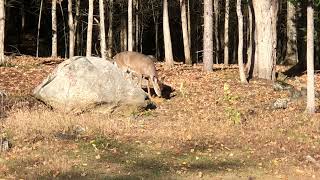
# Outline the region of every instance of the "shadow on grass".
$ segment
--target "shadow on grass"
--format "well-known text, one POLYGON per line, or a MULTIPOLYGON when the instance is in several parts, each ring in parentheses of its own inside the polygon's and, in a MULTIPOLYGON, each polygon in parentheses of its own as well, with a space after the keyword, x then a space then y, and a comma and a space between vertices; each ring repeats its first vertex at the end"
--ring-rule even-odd
MULTIPOLYGON (((244 165, 238 158, 230 158, 225 157, 220 159, 215 159, 212 157, 205 157, 197 158, 195 153, 187 153, 177 154, 171 151, 165 149, 161 150, 154 150, 148 145, 135 142, 130 143, 126 142, 120 142, 112 139, 108 139, 99 137, 93 140, 81 140, 77 142, 79 149, 77 156, 80 157, 81 161, 78 165, 74 166, 66 172, 62 170, 56 175, 55 179, 170 179, 178 176, 175 174, 180 171, 191 173, 204 172, 214 174, 220 172, 225 172, 231 169, 234 170, 242 170, 248 168, 248 164, 244 165), (88 164, 82 167, 82 163, 88 164), (99 158, 97 158, 97 154, 99 154, 99 158)), ((54 172, 47 167, 43 166, 34 171, 35 176, 25 176, 27 171, 26 169, 22 169, 20 161, 20 168, 14 167, 10 167, 12 172, 21 172, 21 178, 34 179, 52 179, 54 176, 54 172), (42 168, 43 172, 48 172, 47 174, 39 172, 42 168)), ((76 157, 71 151, 67 158, 72 159, 76 157)))

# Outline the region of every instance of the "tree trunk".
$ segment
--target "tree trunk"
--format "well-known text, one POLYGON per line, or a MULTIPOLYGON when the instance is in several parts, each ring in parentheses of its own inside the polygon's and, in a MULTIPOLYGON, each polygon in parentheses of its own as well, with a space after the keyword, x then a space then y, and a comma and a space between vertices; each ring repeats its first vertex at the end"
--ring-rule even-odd
POLYGON ((103 1, 105 0, 99 0, 99 8, 100 24, 100 41, 101 55, 102 59, 106 59, 106 41, 105 30, 105 26, 104 9, 104 3, 103 1))
POLYGON ((253 56, 252 57, 253 51, 253 44, 254 40, 253 35, 254 31, 253 30, 253 26, 254 20, 253 20, 251 4, 249 2, 248 5, 248 36, 248 40, 247 57, 247 62, 246 67, 247 73, 250 77, 251 76, 251 72, 250 74, 252 68, 253 56))
POLYGON ((128 40, 127 36, 128 38, 127 33, 127 21, 125 16, 121 16, 121 23, 120 27, 121 25, 120 35, 121 51, 127 51, 127 46, 128 48, 127 43, 128 42, 127 38, 128 40))
POLYGON ((152 0, 151 2, 151 6, 153 14, 153 19, 155 26, 155 42, 156 50, 155 57, 158 58, 159 58, 160 54, 159 49, 158 36, 159 32, 158 34, 159 30, 159 22, 158 11, 155 10, 154 5, 152 0))
POLYGON ((132 0, 128 0, 128 51, 133 51, 133 15, 132 10, 133 6, 132 8, 133 5, 132 0))
POLYGON ((66 59, 67 55, 67 45, 68 47, 67 40, 66 26, 65 21, 66 23, 64 13, 62 6, 62 2, 61 1, 57 1, 59 4, 60 9, 62 17, 63 25, 63 33, 64 41, 65 45, 64 43, 65 48, 65 52, 64 56, 66 59))
POLYGON ((165 59, 166 63, 169 68, 173 67, 174 63, 173 58, 172 45, 171 40, 170 27, 169 23, 168 6, 168 0, 163 0, 163 33, 164 39, 165 59))
POLYGON ((252 0, 253 5, 255 14, 256 26, 255 24, 256 30, 256 43, 255 59, 257 62, 256 72, 257 72, 259 78, 271 80, 275 80, 275 70, 276 56, 277 34, 276 26, 277 22, 277 18, 278 4, 277 0, 266 1, 256 0, 252 0))
POLYGON ((81 54, 81 50, 82 48, 81 43, 81 39, 80 32, 81 32, 79 28, 80 16, 80 0, 76 0, 76 4, 75 9, 76 13, 75 20, 75 24, 74 29, 75 27, 76 41, 76 54, 79 55, 81 54))
POLYGON ((4 45, 5 29, 5 0, 0 0, 0 65, 5 63, 4 49, 4 45))
POLYGON ((108 37, 108 47, 107 54, 110 59, 113 55, 112 53, 113 47, 113 0, 109 0, 109 22, 108 37))
POLYGON ((226 0, 225 9, 225 14, 224 31, 224 64, 227 65, 229 64, 229 18, 230 4, 229 6, 230 0, 226 0))
POLYGON ((25 22, 26 18, 25 7, 25 1, 23 1, 21 5, 21 28, 22 36, 24 34, 25 30, 25 22))
POLYGON ((204 20, 203 47, 203 55, 204 71, 208 72, 212 72, 213 70, 213 26, 213 4, 212 0, 204 0, 204 20))
POLYGON ((39 15, 38 21, 37 36, 37 44, 36 57, 40 56, 39 55, 39 40, 40 32, 41 22, 42 14, 43 0, 41 0, 40 4, 39 15))
MULTIPOLYGON (((188 20, 187 18, 188 32, 189 41, 190 51, 191 51, 191 20, 190 5, 190 0, 187 0, 187 16, 188 20)), ((190 52, 191 54, 193 53, 192 52, 190 52)), ((192 55, 190 56, 192 57, 192 55)))
POLYGON ((314 15, 313 0, 308 0, 307 15, 307 104, 306 111, 312 114, 313 113, 315 112, 315 92, 314 73, 314 15))
POLYGON ((138 11, 139 13, 139 0, 135 0, 134 3, 135 1, 134 5, 135 3, 135 48, 137 52, 139 49, 139 30, 140 26, 139 17, 138 11))
POLYGON ((186 5, 185 1, 187 0, 180 0, 181 16, 182 27, 183 37, 184 49, 185 63, 188 64, 192 64, 190 52, 189 35, 188 31, 187 18, 186 5))
POLYGON ((52 0, 52 52, 51 56, 53 57, 57 57, 57 18, 56 14, 57 10, 56 11, 57 0, 52 0))
POLYGON ((93 1, 95 0, 89 0, 89 7, 88 22, 87 35, 87 39, 86 56, 89 57, 90 57, 92 52, 92 37, 93 21, 93 1))
POLYGON ((247 83, 247 81, 244 69, 243 60, 243 15, 241 9, 241 0, 237 0, 237 5, 236 9, 238 18, 238 32, 239 30, 238 39, 238 61, 239 69, 240 81, 243 83, 247 83))
POLYGON ((218 65, 219 61, 220 48, 219 31, 219 17, 220 13, 219 6, 219 0, 214 0, 214 11, 215 19, 214 23, 215 21, 214 27, 215 25, 214 29, 215 41, 215 60, 218 65))
POLYGON ((68 18, 69 34, 69 58, 70 58, 74 56, 75 42, 75 30, 73 21, 72 6, 72 0, 68 0, 68 18))
POLYGON ((296 6, 293 2, 289 1, 287 1, 287 43, 287 47, 285 63, 288 64, 293 65, 297 63, 298 61, 298 57, 297 38, 297 29, 296 25, 297 21, 296 16, 296 6))

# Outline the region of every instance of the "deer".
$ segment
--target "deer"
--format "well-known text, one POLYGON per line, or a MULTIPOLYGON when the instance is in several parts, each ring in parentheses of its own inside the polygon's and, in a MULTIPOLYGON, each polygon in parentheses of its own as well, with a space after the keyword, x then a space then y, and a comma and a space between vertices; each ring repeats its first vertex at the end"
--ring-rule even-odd
POLYGON ((148 94, 149 98, 151 98, 150 87, 150 82, 151 80, 154 89, 157 96, 161 97, 162 85, 162 84, 159 80, 158 76, 152 56, 148 56, 141 53, 129 51, 125 51, 117 54, 113 57, 113 60, 117 66, 119 68, 125 72, 129 72, 133 74, 139 78, 139 84, 141 88, 142 86, 142 80, 145 79, 147 80, 147 86, 148 94))

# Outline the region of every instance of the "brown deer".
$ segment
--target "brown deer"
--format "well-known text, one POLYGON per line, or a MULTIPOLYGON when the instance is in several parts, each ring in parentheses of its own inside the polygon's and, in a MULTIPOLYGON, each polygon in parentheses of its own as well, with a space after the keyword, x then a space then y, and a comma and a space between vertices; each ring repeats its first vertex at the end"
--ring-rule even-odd
POLYGON ((117 54, 113 57, 113 59, 117 66, 124 71, 132 73, 138 77, 140 84, 140 88, 142 85, 142 79, 147 79, 148 81, 147 85, 148 93, 148 94, 151 99, 150 86, 149 81, 151 81, 156 94, 160 97, 161 97, 162 84, 159 80, 153 59, 149 56, 137 52, 133 52, 125 51, 117 54))

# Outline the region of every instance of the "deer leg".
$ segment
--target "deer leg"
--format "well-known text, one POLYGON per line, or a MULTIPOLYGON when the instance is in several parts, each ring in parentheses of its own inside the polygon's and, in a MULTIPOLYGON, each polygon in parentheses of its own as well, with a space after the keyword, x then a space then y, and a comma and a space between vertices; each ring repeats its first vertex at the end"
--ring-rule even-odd
POLYGON ((141 74, 139 77, 139 87, 142 88, 142 82, 143 76, 141 74))
POLYGON ((147 88, 149 97, 151 100, 152 95, 151 97, 150 84, 150 79, 148 79, 147 82, 147 88))

